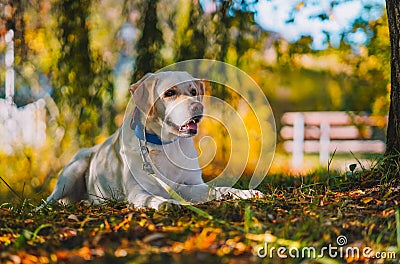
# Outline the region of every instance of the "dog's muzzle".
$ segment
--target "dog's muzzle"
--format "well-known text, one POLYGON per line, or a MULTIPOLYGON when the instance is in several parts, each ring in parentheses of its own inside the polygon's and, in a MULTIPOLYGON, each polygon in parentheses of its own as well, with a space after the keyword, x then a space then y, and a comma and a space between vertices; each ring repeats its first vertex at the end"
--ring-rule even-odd
POLYGON ((188 135, 196 135, 197 133, 198 128, 198 124, 200 121, 202 117, 202 115, 197 115, 189 120, 183 125, 179 127, 179 133, 185 134, 188 135))
POLYGON ((186 123, 179 127, 179 133, 181 133, 187 135, 196 135, 197 133, 198 128, 198 124, 203 116, 203 105, 199 102, 192 102, 189 108, 190 112, 193 117, 186 122, 186 123))

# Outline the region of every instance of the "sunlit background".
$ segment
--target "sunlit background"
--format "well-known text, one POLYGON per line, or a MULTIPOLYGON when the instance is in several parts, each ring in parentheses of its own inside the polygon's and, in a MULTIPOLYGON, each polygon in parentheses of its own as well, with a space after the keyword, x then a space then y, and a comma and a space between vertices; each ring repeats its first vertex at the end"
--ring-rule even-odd
MULTIPOLYGON (((384 0, 364 1, 359 0, 341 1, 281 1, 275 0, 265 1, 191 1, 183 0, 149 1, 105 0, 99 1, 79 0, 36 0, 32 1, 14 0, 3 0, 0 4, 1 19, 0 30, 0 84, 0 176, 18 191, 30 194, 44 195, 62 168, 79 148, 102 142, 121 124, 128 99, 128 86, 147 72, 155 71, 174 62, 197 58, 208 58, 227 62, 247 72, 260 86, 268 98, 277 122, 278 132, 282 127, 280 121, 284 113, 304 111, 351 111, 358 115, 374 116, 377 140, 384 141, 385 116, 389 106, 389 40, 384 0), (6 71, 14 73, 14 97, 6 99, 6 71), (13 29, 13 64, 7 66, 6 58, 12 44, 6 36, 13 29)), ((277 174, 293 173, 291 155, 283 147, 283 138, 279 135, 277 152, 270 172, 277 174)), ((304 156, 303 172, 319 168, 318 154, 304 156)), ((351 154, 337 157, 341 164, 350 164, 351 154)), ((6 185, 0 183, 0 194, 8 194, 6 185)), ((212 178, 213 168, 208 166, 206 174, 212 178)), ((375 156, 359 154, 357 160, 375 156)), ((221 157, 215 164, 225 164, 221 157)), ((225 145, 224 136, 219 143, 225 145)), ((251 173, 252 168, 246 168, 246 172, 251 173)))

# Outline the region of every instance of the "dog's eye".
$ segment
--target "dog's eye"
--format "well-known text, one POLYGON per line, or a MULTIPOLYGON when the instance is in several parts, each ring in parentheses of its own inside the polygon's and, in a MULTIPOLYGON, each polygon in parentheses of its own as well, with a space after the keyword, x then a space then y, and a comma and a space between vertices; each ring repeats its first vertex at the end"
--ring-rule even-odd
POLYGON ((174 90, 167 90, 164 94, 165 97, 171 97, 175 95, 176 95, 176 91, 174 90))
POLYGON ((197 94, 197 90, 196 89, 192 89, 190 92, 192 96, 196 96, 197 94))

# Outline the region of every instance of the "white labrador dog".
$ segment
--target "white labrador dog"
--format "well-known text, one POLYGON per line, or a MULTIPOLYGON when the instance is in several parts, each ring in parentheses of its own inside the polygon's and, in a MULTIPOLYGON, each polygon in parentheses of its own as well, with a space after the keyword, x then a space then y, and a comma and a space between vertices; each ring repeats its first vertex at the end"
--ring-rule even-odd
POLYGON ((219 199, 227 196, 235 198, 251 198, 255 196, 262 196, 261 192, 250 190, 242 190, 226 187, 210 187, 204 183, 197 158, 198 154, 194 146, 192 136, 197 134, 198 124, 202 117, 203 113, 202 97, 205 91, 204 83, 185 72, 162 72, 147 75, 131 86, 130 91, 136 106, 129 114, 120 128, 103 143, 87 149, 81 149, 67 166, 62 171, 58 179, 54 190, 48 198, 46 203, 53 203, 57 201, 68 203, 85 200, 95 203, 99 203, 108 199, 123 199, 137 207, 151 207, 157 209, 169 203, 179 203, 171 195, 171 190, 176 193, 187 202, 194 203, 204 202, 214 198, 219 199))

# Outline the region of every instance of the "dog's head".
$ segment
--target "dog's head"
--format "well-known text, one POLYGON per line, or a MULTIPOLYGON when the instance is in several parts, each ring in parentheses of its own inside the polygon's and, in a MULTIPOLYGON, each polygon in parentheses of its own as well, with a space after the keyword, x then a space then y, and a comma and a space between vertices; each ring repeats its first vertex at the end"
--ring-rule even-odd
POLYGON ((130 92, 136 105, 145 116, 144 122, 147 131, 155 133, 163 140, 170 140, 176 136, 183 137, 189 137, 197 134, 197 125, 203 115, 203 106, 201 102, 205 91, 205 84, 200 80, 194 78, 186 72, 161 72, 146 74, 144 77, 130 87, 130 92))

